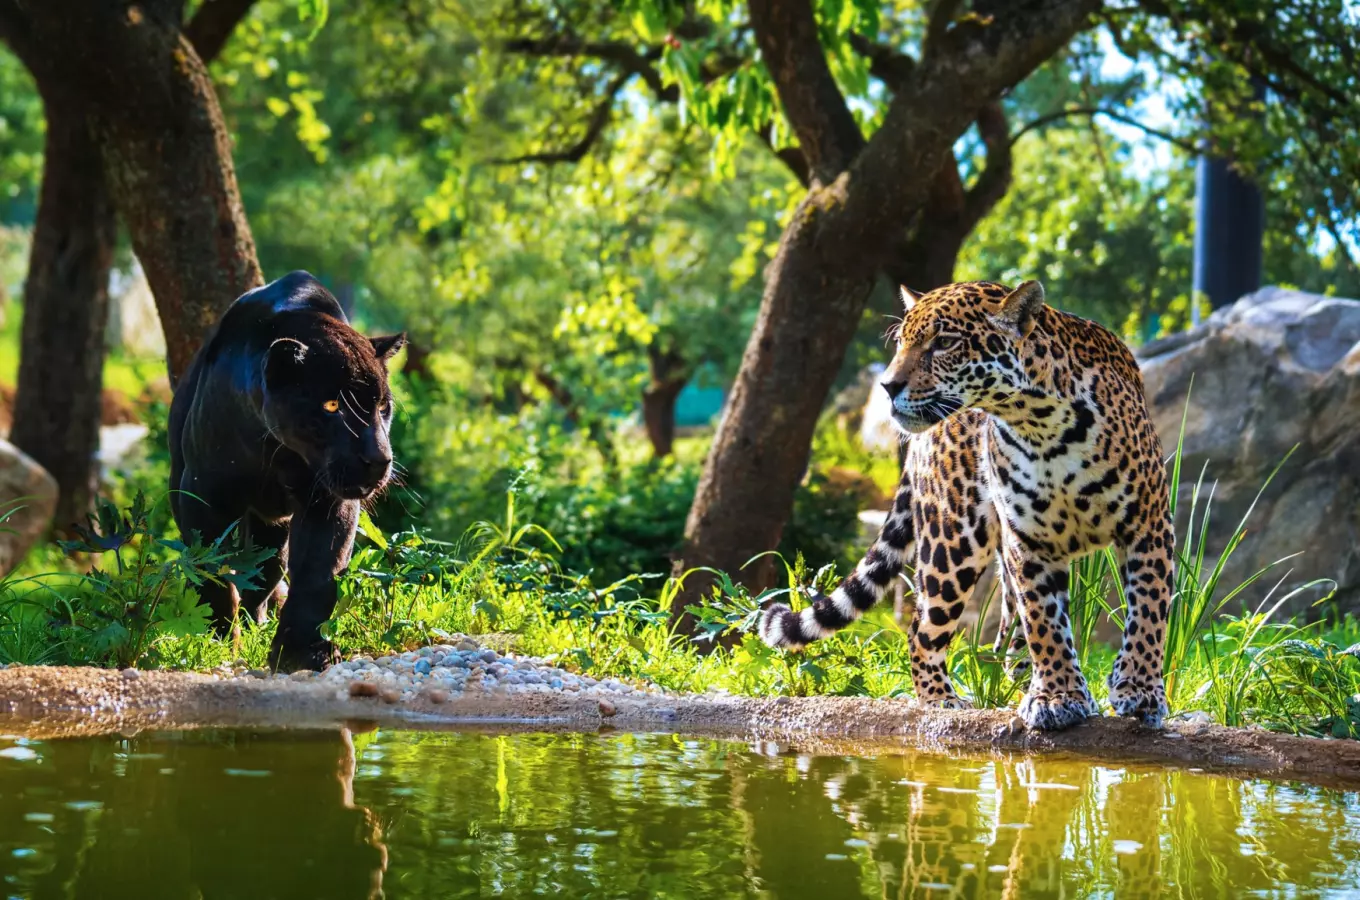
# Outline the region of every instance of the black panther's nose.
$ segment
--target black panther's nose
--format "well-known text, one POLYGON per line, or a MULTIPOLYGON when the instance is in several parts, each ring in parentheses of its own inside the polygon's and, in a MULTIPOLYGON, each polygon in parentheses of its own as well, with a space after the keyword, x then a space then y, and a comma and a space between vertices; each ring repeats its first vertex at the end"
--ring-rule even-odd
POLYGON ((887 393, 890 399, 894 399, 906 388, 906 381, 892 381, 890 382, 883 382, 882 386, 887 393))
POLYGON ((381 476, 386 473, 393 461, 392 454, 380 451, 360 454, 359 461, 371 475, 381 476))

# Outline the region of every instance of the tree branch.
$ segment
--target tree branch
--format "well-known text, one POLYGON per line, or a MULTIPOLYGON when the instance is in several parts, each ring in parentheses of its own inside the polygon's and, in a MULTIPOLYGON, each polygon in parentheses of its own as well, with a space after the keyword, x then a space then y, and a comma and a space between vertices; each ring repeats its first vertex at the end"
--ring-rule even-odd
POLYGON ((981 110, 1068 44, 1074 34, 1091 26, 1091 14, 1099 5, 1098 0, 1025 0, 997 6, 996 13, 968 18, 968 28, 957 23, 948 29, 946 44, 921 60, 909 78, 896 90, 879 129, 853 163, 849 176, 849 186, 832 216, 821 216, 818 228, 822 251, 828 259, 851 253, 862 253, 867 242, 875 242, 887 253, 904 217, 923 205, 932 180, 926 173, 937 173, 949 155, 950 144, 977 118, 981 110))
POLYGON ((923 56, 934 53, 942 43, 947 32, 958 12, 961 5, 960 0, 933 0, 928 16, 927 29, 923 47, 923 56))
POLYGON ((774 146, 773 133, 774 129, 772 124, 768 124, 756 131, 761 140, 795 177, 804 188, 808 187, 810 183, 810 174, 807 161, 800 148, 793 146, 778 148, 774 146))
POLYGON ((895 91, 909 77, 916 67, 916 61, 908 55, 887 46, 877 43, 862 35, 850 34, 849 41, 852 49, 869 60, 869 69, 870 75, 880 80, 890 89, 895 91))
POLYGON ((831 73, 819 36, 811 0, 750 0, 750 15, 764 63, 771 76, 788 119, 798 139, 814 182, 828 184, 849 166, 865 145, 864 137, 853 117, 831 73))
POLYGON ((658 99, 668 102, 679 101, 679 91, 675 85, 664 85, 660 74, 654 64, 661 52, 653 48, 644 54, 639 52, 631 45, 623 42, 599 41, 585 41, 569 35, 556 35, 544 38, 516 38, 505 41, 500 46, 504 52, 537 57, 589 57, 614 63, 624 72, 641 77, 658 99))
POLYGON ((985 166, 973 184, 965 193, 963 205, 963 222, 965 234, 971 232, 978 222, 991 211, 1010 189, 1013 172, 1012 142, 1004 109, 999 101, 993 101, 980 111, 976 123, 986 149, 985 166))
POLYGON ((256 0, 205 0, 184 29, 184 33, 205 65, 217 58, 237 26, 249 12, 256 0))
POLYGON ((623 72, 615 77, 607 88, 604 96, 591 113, 586 130, 580 139, 568 147, 558 150, 536 152, 513 157, 492 159, 489 163, 501 165, 536 163, 553 164, 578 162, 585 157, 607 127, 617 95, 633 76, 632 72, 623 72))
POLYGON ((1102 116, 1139 129, 1145 133, 1165 141, 1192 154, 1198 155, 1201 151, 1192 141, 1146 125, 1134 118, 1109 109, 1097 107, 1076 107, 1056 111, 1043 115, 1027 123, 1009 137, 1009 142, 1013 145, 1023 136, 1029 132, 1041 129, 1055 122, 1074 117, 1087 117, 1102 116))

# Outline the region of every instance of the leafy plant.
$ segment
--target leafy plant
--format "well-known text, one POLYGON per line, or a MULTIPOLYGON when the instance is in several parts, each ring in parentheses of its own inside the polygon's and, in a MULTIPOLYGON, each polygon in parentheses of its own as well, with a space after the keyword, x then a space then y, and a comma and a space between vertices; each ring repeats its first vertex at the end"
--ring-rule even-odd
POLYGON ((140 491, 125 511, 104 499, 100 499, 88 525, 75 527, 79 539, 60 542, 65 552, 112 556, 112 565, 104 570, 97 566, 78 578, 80 590, 53 603, 54 622, 70 641, 78 641, 94 660, 106 660, 120 667, 136 665, 151 644, 161 637, 201 634, 207 630, 209 612, 190 588, 209 583, 234 586, 238 591, 255 587, 262 563, 273 555, 273 550, 238 545, 235 524, 207 545, 195 533, 188 542, 160 537, 152 526, 153 506, 140 491))

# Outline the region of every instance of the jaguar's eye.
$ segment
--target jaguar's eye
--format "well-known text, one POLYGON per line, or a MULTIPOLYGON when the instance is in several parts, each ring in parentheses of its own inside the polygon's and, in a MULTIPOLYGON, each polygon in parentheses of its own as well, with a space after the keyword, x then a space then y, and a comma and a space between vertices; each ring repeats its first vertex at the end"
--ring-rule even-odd
POLYGON ((340 412, 340 405, 339 401, 334 399, 323 402, 323 409, 328 413, 334 414, 340 412))
POLYGON ((960 340, 957 336, 949 335, 939 335, 932 340, 931 349, 940 352, 944 352, 954 348, 958 344, 960 340))

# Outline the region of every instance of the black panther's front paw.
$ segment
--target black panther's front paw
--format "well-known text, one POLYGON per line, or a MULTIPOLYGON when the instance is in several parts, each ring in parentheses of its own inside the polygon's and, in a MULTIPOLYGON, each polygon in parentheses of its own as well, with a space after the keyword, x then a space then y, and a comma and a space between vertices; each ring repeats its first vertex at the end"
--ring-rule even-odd
POLYGON ((301 640, 289 640, 289 636, 281 631, 275 638, 270 648, 269 657, 270 666, 275 672, 287 673, 303 670, 320 671, 339 661, 338 651, 331 642, 323 639, 301 640))

